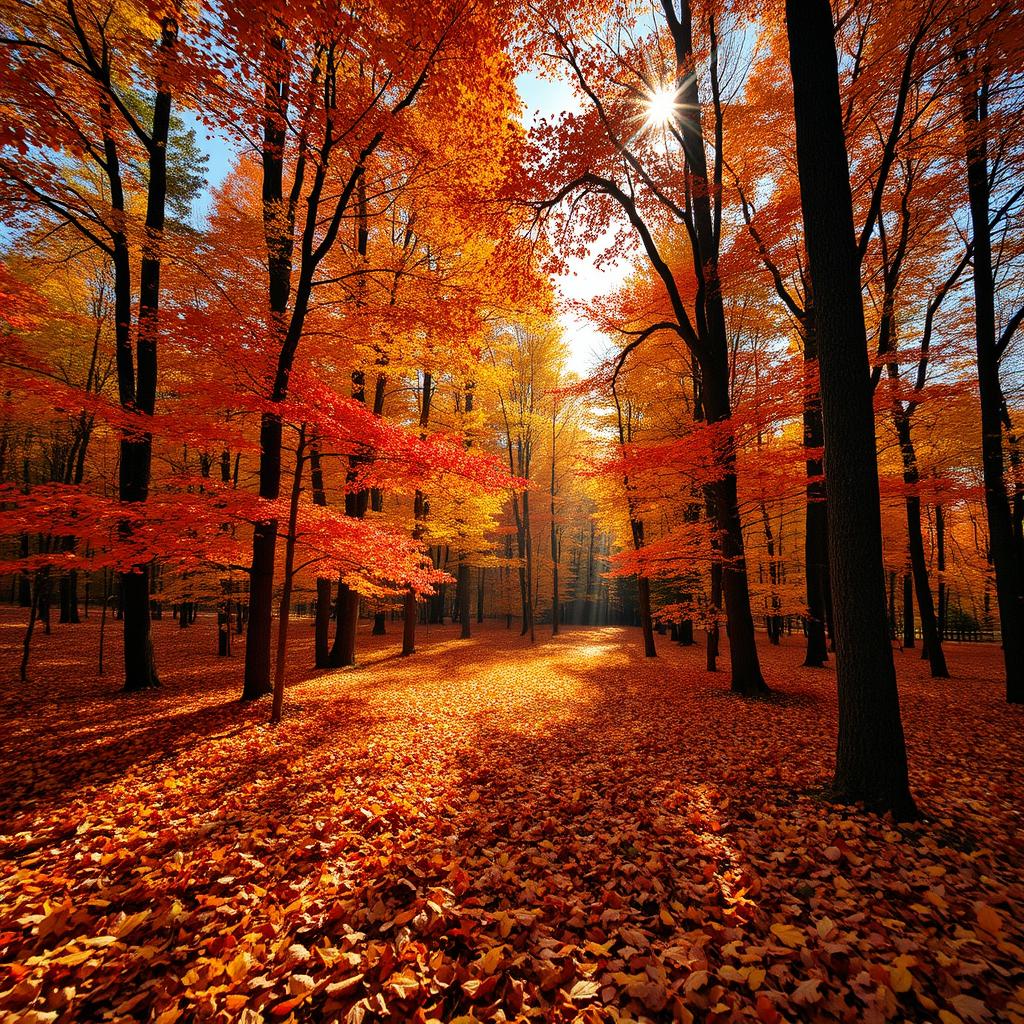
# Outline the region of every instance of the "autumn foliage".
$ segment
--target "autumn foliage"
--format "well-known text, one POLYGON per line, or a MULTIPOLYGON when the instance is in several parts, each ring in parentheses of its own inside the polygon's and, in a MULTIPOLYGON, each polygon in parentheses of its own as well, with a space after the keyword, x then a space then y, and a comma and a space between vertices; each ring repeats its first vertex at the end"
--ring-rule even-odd
POLYGON ((1005 1, 658 0, 405 0, 181 4, 166 0, 0 0, 0 602, 5 747, 0 1009, 4 1021, 674 1021, 1021 1021, 1019 858, 1014 830, 1024 683, 1024 470, 1020 344, 1024 319, 1024 11, 1005 1))

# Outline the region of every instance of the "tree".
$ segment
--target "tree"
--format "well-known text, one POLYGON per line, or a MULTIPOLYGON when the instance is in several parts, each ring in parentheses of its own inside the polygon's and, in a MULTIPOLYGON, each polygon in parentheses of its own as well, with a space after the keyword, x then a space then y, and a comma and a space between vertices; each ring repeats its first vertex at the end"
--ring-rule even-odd
MULTIPOLYGON (((182 58, 179 36, 181 14, 173 6, 140 18, 112 3, 103 10, 71 3, 30 8, 15 3, 0 13, 4 33, 0 43, 9 57, 4 83, 19 99, 20 119, 10 131, 17 149, 4 155, 2 173, 6 198, 20 213, 37 209, 73 231, 112 261, 117 384, 123 421, 119 458, 119 497, 127 511, 121 527, 126 536, 131 532, 129 506, 145 503, 150 489, 152 450, 151 419, 155 411, 162 265, 167 202, 172 99, 182 58), (98 194, 83 193, 74 180, 74 160, 82 160, 103 184, 98 194), (133 333, 133 241, 138 250, 138 310, 133 333), (141 102, 129 83, 142 79, 153 87, 152 99, 141 102)), ((147 689, 159 683, 152 652, 148 563, 140 562, 121 572, 124 642, 125 690, 147 689)))
MULTIPOLYGON (((999 364, 1024 317, 1024 307, 1011 314, 1002 332, 997 331, 995 260, 992 242, 992 192, 1005 184, 1005 174, 1019 164, 1007 150, 1007 134, 998 142, 992 138, 992 125, 1008 115, 1017 94, 1016 70, 1022 52, 1020 13, 986 4, 953 26, 954 58, 959 78, 967 192, 971 226, 977 374, 982 436, 982 460, 987 520, 994 568, 1006 675, 1007 701, 1024 704, 1024 566, 1019 545, 1015 543, 1012 513, 1006 490, 1002 415, 1003 401, 999 364)), ((1021 195, 1017 180, 1010 178, 1009 206, 1017 205, 1021 195)))
POLYGON ((799 180, 818 341, 825 451, 824 468, 830 510, 829 557, 836 639, 839 728, 833 795, 906 816, 915 812, 908 782, 905 744, 886 616, 876 448, 864 319, 831 9, 827 0, 804 3, 787 0, 786 14, 793 88, 799 180))

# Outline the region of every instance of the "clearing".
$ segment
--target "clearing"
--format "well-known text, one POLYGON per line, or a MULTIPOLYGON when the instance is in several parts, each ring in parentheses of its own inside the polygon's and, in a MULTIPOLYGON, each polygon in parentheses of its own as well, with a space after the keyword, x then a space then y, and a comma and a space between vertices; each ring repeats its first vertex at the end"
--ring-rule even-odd
POLYGON ((117 693, 119 638, 111 628, 107 678, 95 677, 96 623, 54 627, 54 637, 37 636, 28 686, 14 682, 23 623, 10 611, 2 618, 3 712, 0 1020, 9 1021, 566 1021, 1020 1021, 1024 899, 1021 710, 1004 704, 998 649, 982 645, 947 645, 952 680, 931 681, 915 650, 896 654, 914 791, 926 817, 908 826, 822 802, 818 794, 832 762, 836 711, 832 670, 803 670, 797 637, 761 649, 767 679, 782 693, 768 701, 745 701, 727 693, 728 672, 705 673, 703 647, 681 648, 659 636, 659 659, 643 659, 638 629, 571 629, 534 647, 494 624, 459 642, 455 626, 422 628, 418 654, 397 658, 398 636, 360 636, 361 666, 328 673, 299 672, 313 660, 309 620, 294 623, 284 723, 268 727, 269 701, 239 705, 241 658, 217 659, 212 621, 204 616, 186 632, 167 620, 155 624, 162 689, 130 696, 117 693))

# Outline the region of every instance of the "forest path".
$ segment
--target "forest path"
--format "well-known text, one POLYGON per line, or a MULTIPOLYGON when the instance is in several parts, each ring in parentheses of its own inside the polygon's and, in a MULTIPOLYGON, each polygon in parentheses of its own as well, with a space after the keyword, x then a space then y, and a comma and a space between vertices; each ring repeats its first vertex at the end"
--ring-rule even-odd
MULTIPOLYGON (((115 677, 94 677, 95 623, 60 628, 41 640, 28 687, 5 683, 0 796, 8 874, 1 884, 3 961, 27 960, 20 995, 0 996, 0 1010, 54 985, 53 1010, 91 1021, 127 1001, 112 1019, 259 1019, 448 1020, 473 1011, 479 1021, 529 1012, 544 1020, 687 1019, 829 1020, 850 1006, 864 1019, 934 1020, 937 1006, 968 1020, 975 998, 1008 1020, 1011 966, 1024 944, 1020 794, 1024 774, 1020 711, 1001 702, 998 650, 950 645, 951 681, 931 682, 914 651, 898 655, 914 789, 932 819, 904 827, 820 801, 835 740, 833 672, 801 669, 797 638, 763 651, 767 677, 783 693, 768 702, 730 696, 727 672, 703 672, 703 647, 680 648, 659 637, 659 659, 643 659, 637 629, 571 629, 532 648, 514 632, 489 624, 467 643, 450 626, 424 629, 414 658, 396 657, 397 636, 360 637, 361 666, 325 674, 299 673, 312 656, 309 622, 295 623, 284 722, 275 730, 264 724, 270 706, 237 704, 239 660, 214 657, 212 622, 202 620, 185 632, 164 620, 156 630, 164 688, 132 697, 114 693, 115 677)), ((2 622, 4 675, 15 672, 16 620, 2 622)))

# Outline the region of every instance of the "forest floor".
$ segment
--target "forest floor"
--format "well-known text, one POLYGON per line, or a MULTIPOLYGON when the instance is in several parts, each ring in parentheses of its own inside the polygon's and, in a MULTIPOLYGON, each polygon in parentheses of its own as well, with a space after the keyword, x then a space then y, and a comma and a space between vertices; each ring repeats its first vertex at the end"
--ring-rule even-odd
POLYGON ((24 616, 6 610, 0 616, 3 733, 0 739, 0 1021, 411 1021, 841 1021, 1018 1022, 1024 1020, 1024 820, 1024 712, 1002 703, 999 651, 986 645, 948 645, 952 680, 931 682, 916 652, 896 653, 914 790, 925 817, 903 825, 822 801, 834 750, 836 707, 832 670, 803 670, 797 637, 761 651, 776 698, 751 702, 729 695, 727 672, 705 673, 703 647, 681 648, 659 637, 659 659, 644 660, 636 629, 571 629, 553 640, 542 629, 534 648, 494 623, 465 643, 451 626, 421 630, 421 651, 410 660, 396 657, 398 623, 385 638, 360 637, 360 667, 313 675, 311 623, 294 624, 284 723, 268 727, 269 702, 239 705, 241 654, 218 660, 209 616, 183 632, 166 619, 155 628, 163 688, 139 695, 118 694, 117 623, 109 623, 108 675, 96 677, 96 619, 37 638, 28 686, 15 682, 24 616))

